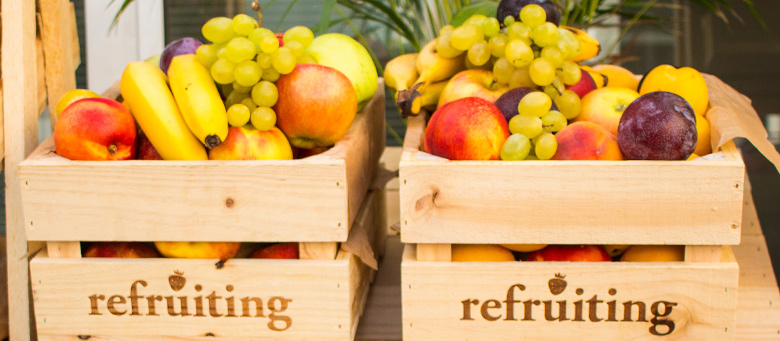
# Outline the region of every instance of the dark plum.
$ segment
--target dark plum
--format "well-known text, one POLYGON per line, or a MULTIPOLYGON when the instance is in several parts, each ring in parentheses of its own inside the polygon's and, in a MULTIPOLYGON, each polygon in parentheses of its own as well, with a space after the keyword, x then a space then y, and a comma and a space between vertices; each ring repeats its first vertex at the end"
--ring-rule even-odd
MULTIPOLYGON (((494 103, 502 113, 508 122, 512 119, 511 118, 518 114, 518 105, 521 99, 526 95, 537 90, 523 87, 519 87, 510 90, 501 95, 494 103)), ((550 110, 558 110, 558 108, 553 102, 550 110)))
POLYGON ((632 102, 625 110, 621 117, 618 128, 618 144, 626 159, 633 160, 685 160, 692 154, 695 149, 697 141, 696 120, 693 110, 689 103, 682 97, 673 93, 661 91, 656 91, 641 96, 632 102))
POLYGON ((166 75, 170 64, 172 60, 175 56, 186 54, 195 54, 197 49, 203 44, 195 38, 186 37, 170 43, 165 48, 160 58, 160 68, 166 75))
POLYGON ((531 4, 536 4, 541 6, 546 11, 547 21, 559 26, 561 14, 560 10, 551 0, 501 0, 498 6, 496 17, 503 27, 503 21, 506 16, 512 16, 519 21, 519 14, 521 9, 525 6, 531 4))

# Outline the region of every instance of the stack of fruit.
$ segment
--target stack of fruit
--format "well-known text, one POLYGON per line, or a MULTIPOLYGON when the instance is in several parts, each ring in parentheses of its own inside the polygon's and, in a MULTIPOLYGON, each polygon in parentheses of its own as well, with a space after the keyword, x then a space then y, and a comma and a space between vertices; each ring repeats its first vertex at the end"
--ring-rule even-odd
POLYGON ((596 56, 600 49, 598 41, 579 29, 559 25, 560 10, 549 0, 500 1, 496 18, 474 14, 458 27, 443 26, 437 38, 426 45, 420 53, 400 56, 388 62, 385 71, 386 84, 397 92, 397 103, 404 116, 415 115, 423 108, 434 112, 425 131, 424 148, 426 152, 452 160, 621 160, 626 159, 683 160, 711 153, 709 125, 704 116, 707 105, 707 88, 703 78, 697 71, 689 68, 676 69, 667 65, 660 66, 646 75, 642 82, 628 70, 613 65, 583 66, 577 64, 596 56))
MULTIPOLYGON (((128 258, 155 258, 160 256, 176 258, 200 258, 225 260, 236 257, 242 247, 242 243, 220 243, 198 242, 177 243, 167 242, 155 242, 152 247, 149 243, 135 242, 90 242, 83 252, 83 257, 128 258)), ((265 259, 299 259, 299 244, 294 242, 270 243, 248 244, 248 249, 252 251, 247 256, 248 258, 265 259)))

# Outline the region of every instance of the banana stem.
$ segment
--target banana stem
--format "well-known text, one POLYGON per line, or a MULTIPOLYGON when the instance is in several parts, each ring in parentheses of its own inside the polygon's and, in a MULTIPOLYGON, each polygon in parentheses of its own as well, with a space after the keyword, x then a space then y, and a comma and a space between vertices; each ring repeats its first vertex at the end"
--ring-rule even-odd
POLYGON ((256 0, 252 2, 252 10, 256 12, 258 19, 257 18, 258 26, 259 27, 263 27, 263 18, 261 6, 259 2, 259 1, 256 0))

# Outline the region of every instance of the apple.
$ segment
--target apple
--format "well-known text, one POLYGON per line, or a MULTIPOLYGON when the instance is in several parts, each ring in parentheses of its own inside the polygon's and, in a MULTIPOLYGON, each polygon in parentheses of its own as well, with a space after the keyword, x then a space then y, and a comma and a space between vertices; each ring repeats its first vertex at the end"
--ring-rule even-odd
POLYGON ((471 97, 478 97, 493 103, 504 93, 510 89, 507 86, 499 84, 493 76, 492 71, 476 69, 470 69, 458 73, 451 78, 442 91, 439 98, 438 108, 448 103, 462 98, 471 97))
POLYGON ((159 257, 159 255, 155 249, 144 243, 138 242, 94 242, 83 252, 83 257, 98 257, 121 258, 152 258, 159 257))
POLYGON ((581 262, 591 262, 610 261, 612 260, 602 246, 594 245, 550 245, 540 250, 535 251, 528 255, 527 261, 558 261, 581 262))
POLYGON ((53 134, 56 153, 61 156, 73 160, 126 160, 135 158, 137 129, 135 121, 125 106, 111 99, 99 98, 84 98, 69 105, 62 113, 56 123, 53 134))
POLYGON ((662 91, 656 91, 641 96, 628 106, 620 119, 617 138, 619 146, 625 157, 630 160, 686 160, 695 150, 698 137, 696 127, 696 121, 693 109, 684 98, 674 93, 662 91))
POLYGON ((612 134, 617 136, 618 126, 621 117, 628 106, 640 96, 637 92, 626 88, 619 88, 607 87, 592 91, 583 97, 582 101, 580 114, 576 117, 575 121, 586 121, 595 123, 600 125, 612 134))
POLYGON ((276 104, 273 108, 277 115, 277 125, 285 134, 293 146, 307 149, 332 146, 347 134, 356 114, 357 101, 355 89, 347 77, 336 69, 327 66, 308 64, 298 64, 292 72, 286 75, 282 75, 276 83, 278 91, 278 99, 276 104))
POLYGON ((315 60, 317 64, 333 68, 341 72, 347 77, 354 87, 358 105, 357 110, 361 110, 374 96, 378 87, 378 74, 373 60, 365 47, 354 39, 346 35, 338 33, 327 33, 314 38, 310 46, 305 50, 306 54, 315 60))
POLYGON ((189 37, 185 37, 170 43, 165 48, 160 56, 159 65, 160 69, 167 75, 168 67, 175 56, 186 54, 195 54, 197 50, 202 44, 201 42, 194 38, 189 37))
POLYGON ((299 244, 296 242, 290 242, 286 243, 280 243, 266 246, 254 251, 250 256, 250 258, 268 259, 299 259, 299 244))
POLYGON ((142 130, 139 127, 137 136, 138 144, 136 156, 137 160, 163 160, 156 149, 151 143, 151 142, 142 130))
POLYGON ((598 87, 595 81, 589 72, 581 68, 581 76, 580 81, 572 85, 567 85, 565 89, 574 91, 580 98, 582 98, 589 93, 597 89, 598 87))
POLYGON ((171 258, 206 259, 213 259, 226 260, 235 257, 241 246, 241 242, 154 242, 157 249, 164 257, 171 258))
POLYGON ((291 146, 283 133, 276 127, 266 131, 260 131, 254 128, 250 123, 242 127, 230 127, 226 139, 219 145, 209 150, 209 160, 291 160, 293 155, 291 146))
POLYGON ((426 128, 424 138, 424 150, 428 153, 453 160, 498 160, 502 146, 509 136, 508 125, 502 113, 495 105, 488 101, 477 97, 468 97, 450 102, 438 108, 431 117, 426 128))

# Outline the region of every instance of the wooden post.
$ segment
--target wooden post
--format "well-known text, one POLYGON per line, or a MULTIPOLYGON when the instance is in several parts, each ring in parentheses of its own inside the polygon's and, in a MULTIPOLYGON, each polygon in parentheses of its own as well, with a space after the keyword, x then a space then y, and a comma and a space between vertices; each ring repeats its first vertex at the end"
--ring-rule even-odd
POLYGON ((10 338, 15 341, 31 339, 31 324, 28 268, 28 245, 23 224, 23 214, 21 204, 18 165, 36 146, 38 141, 37 130, 38 109, 37 102, 36 54, 35 43, 36 30, 35 1, 31 0, 2 1, 2 70, 4 114, 5 158, 7 252, 8 260, 8 286, 10 338))
POLYGON ((42 37, 44 48, 45 68, 52 130, 56 122, 55 106, 60 97, 66 92, 76 88, 76 82, 74 70, 73 39, 73 34, 70 4, 69 0, 39 0, 42 23, 42 37))

